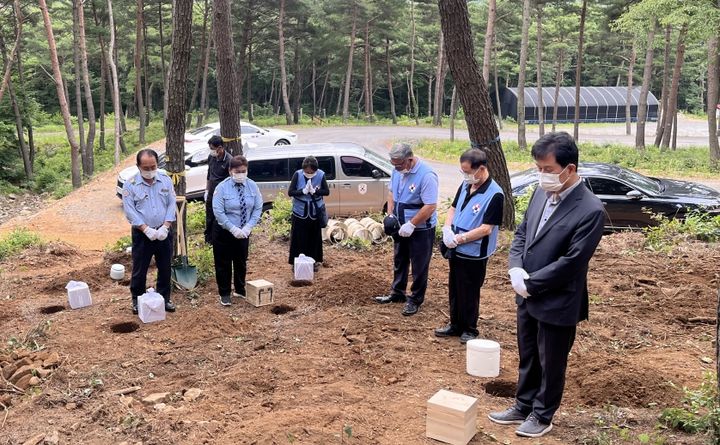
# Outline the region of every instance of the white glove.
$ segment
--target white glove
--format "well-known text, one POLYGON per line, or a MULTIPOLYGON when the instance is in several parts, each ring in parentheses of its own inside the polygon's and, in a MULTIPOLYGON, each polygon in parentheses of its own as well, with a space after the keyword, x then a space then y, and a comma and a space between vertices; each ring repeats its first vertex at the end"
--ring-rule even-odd
POLYGON ((233 227, 230 231, 233 236, 238 239, 242 239, 247 238, 247 237, 242 229, 238 227, 233 227))
POLYGON ((307 194, 311 193, 312 184, 308 181, 306 184, 306 186, 302 189, 303 193, 303 194, 307 195, 307 194))
POLYGON ((457 247, 457 244, 455 240, 455 235, 452 230, 450 226, 445 226, 442 228, 443 240, 443 244, 450 249, 457 247))
POLYGON ((158 231, 154 229, 149 226, 146 226, 146 229, 143 230, 143 232, 148 238, 149 239, 153 241, 158 239, 158 231))
POLYGON ((410 237, 414 231, 415 227, 416 226, 409 221, 408 221, 400 227, 398 234, 399 236, 404 237, 410 237))
POLYGON ((515 292, 520 295, 526 298, 530 296, 528 292, 526 287, 525 280, 530 278, 528 274, 524 269, 519 267, 514 267, 516 268, 511 268, 508 272, 510 276, 512 286, 515 292))
POLYGON ((243 238, 248 238, 251 233, 252 229, 248 226, 246 225, 241 229, 244 235, 243 238))
POLYGON ((205 190, 203 197, 204 197, 204 201, 206 202, 208 198, 208 190, 205 190))
POLYGON ((319 187, 315 187, 311 185, 310 185, 309 189, 309 193, 312 195, 314 195, 317 191, 319 187))
POLYGON ((157 230, 157 240, 164 240, 168 237, 169 231, 167 227, 163 225, 158 229, 157 230))

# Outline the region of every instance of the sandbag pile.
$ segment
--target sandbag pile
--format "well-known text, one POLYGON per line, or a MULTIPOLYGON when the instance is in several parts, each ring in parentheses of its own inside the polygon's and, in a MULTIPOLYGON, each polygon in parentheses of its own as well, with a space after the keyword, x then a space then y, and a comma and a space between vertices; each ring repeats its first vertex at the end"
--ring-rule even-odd
POLYGON ((384 233, 382 224, 368 217, 358 220, 354 218, 349 218, 343 221, 329 219, 327 227, 322 231, 323 240, 332 243, 339 243, 348 238, 357 238, 374 243, 382 243, 388 238, 384 233))

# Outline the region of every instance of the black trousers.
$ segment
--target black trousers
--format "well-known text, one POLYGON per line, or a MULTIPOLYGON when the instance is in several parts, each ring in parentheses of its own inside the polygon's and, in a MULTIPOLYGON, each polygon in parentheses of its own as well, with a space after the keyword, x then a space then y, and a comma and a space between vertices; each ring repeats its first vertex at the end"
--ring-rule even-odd
POLYGON ((319 220, 315 220, 308 218, 300 218, 293 214, 291 221, 290 246, 288 261, 289 265, 294 265, 294 259, 301 254, 313 258, 316 263, 322 263, 324 259, 323 254, 323 247, 322 234, 319 220))
POLYGON ((205 202, 206 211, 205 220, 205 229, 204 234, 206 243, 212 244, 213 242, 214 230, 213 226, 215 221, 216 221, 212 205, 214 191, 218 184, 211 182, 208 191, 208 198, 205 202))
POLYGON ((131 235, 132 241, 132 273, 130 287, 131 294, 134 302, 141 295, 146 292, 146 279, 148 269, 153 256, 157 267, 157 279, 155 287, 156 292, 160 293, 165 299, 165 301, 170 301, 171 289, 171 261, 173 250, 173 242, 174 236, 172 230, 165 240, 158 240, 152 241, 141 231, 137 229, 132 229, 131 235))
POLYGON ((479 314, 480 290, 486 276, 487 259, 472 260, 453 256, 449 261, 449 294, 450 324, 461 332, 467 332, 478 336, 477 322, 479 314))
POLYGON ((233 284, 236 292, 242 295, 246 295, 246 290, 245 286, 246 282, 247 263, 249 247, 249 239, 237 239, 228 231, 222 228, 215 221, 213 231, 213 254, 214 258, 216 279, 218 290, 220 296, 231 296, 231 284, 233 284))
POLYGON ((576 331, 576 326, 558 326, 542 322, 534 318, 528 313, 526 304, 521 304, 517 310, 517 332, 519 355, 519 375, 516 399, 516 408, 526 414, 534 413, 538 419, 545 423, 550 423, 560 404, 563 395, 568 356, 574 342, 576 331))
POLYGON ((392 294, 406 297, 409 267, 412 266, 413 282, 411 286, 411 293, 408 297, 409 301, 419 305, 423 304, 427 287, 428 273, 432 252, 435 233, 434 229, 417 230, 409 237, 396 237, 394 245, 394 277, 392 285, 392 294))

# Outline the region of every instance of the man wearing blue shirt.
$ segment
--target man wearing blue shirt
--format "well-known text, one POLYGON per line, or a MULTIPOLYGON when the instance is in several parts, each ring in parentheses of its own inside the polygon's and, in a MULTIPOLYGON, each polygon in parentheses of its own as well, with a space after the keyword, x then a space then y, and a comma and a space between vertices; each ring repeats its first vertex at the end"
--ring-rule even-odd
POLYGON ((171 287, 171 259, 173 250, 172 237, 169 236, 172 222, 176 220, 176 199, 172 181, 168 176, 158 171, 158 154, 150 149, 144 149, 137 152, 136 161, 139 173, 124 184, 122 201, 125 215, 131 226, 133 268, 130 286, 133 313, 138 314, 137 298, 146 292, 146 277, 150 262, 155 257, 157 273, 156 291, 164 296, 166 312, 175 312, 175 305, 170 301, 171 287))
POLYGON ((400 229, 394 239, 394 277, 390 295, 375 298, 379 304, 398 302, 406 302, 401 314, 408 316, 416 314, 423 302, 427 286, 428 272, 432 251, 437 221, 438 177, 428 164, 415 157, 409 143, 394 144, 390 152, 390 160, 394 167, 391 178, 387 208, 388 214, 396 216, 400 225, 400 229), (406 296, 409 266, 412 265, 413 282, 411 286, 411 294, 406 296))

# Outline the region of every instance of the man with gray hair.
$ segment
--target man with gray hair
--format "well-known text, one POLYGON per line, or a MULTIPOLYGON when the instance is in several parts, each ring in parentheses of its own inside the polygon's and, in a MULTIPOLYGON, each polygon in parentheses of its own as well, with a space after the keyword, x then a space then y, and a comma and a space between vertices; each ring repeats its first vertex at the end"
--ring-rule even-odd
POLYGON ((396 217, 400 226, 398 233, 394 237, 394 277, 390 295, 375 298, 378 303, 383 304, 398 302, 406 302, 401 314, 408 316, 416 314, 423 302, 427 287, 428 273, 437 221, 438 177, 428 164, 415 157, 411 146, 406 143, 396 143, 390 150, 390 160, 394 167, 391 178, 387 207, 388 215, 396 217), (409 268, 412 264, 413 281, 410 296, 406 295, 409 268))

